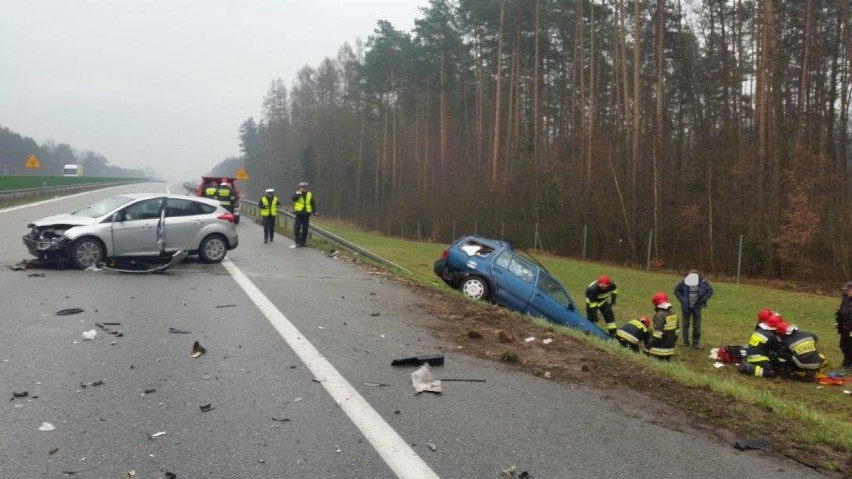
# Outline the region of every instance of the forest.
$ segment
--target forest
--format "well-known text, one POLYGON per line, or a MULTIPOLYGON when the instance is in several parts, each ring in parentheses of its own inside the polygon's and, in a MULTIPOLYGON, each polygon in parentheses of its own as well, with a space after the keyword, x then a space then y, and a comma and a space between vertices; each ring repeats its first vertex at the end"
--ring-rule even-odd
POLYGON ((431 0, 408 33, 382 20, 364 44, 344 44, 334 56, 299 71, 289 87, 280 79, 272 81, 264 97, 261 119, 247 118, 238 128, 244 164, 254 176, 248 186, 255 195, 267 187, 310 181, 321 212, 374 230, 443 244, 465 233, 500 234, 525 247, 540 247, 554 254, 677 270, 696 268, 715 274, 839 283, 850 277, 852 229, 849 180, 850 53, 852 49, 849 1, 805 0, 431 0))

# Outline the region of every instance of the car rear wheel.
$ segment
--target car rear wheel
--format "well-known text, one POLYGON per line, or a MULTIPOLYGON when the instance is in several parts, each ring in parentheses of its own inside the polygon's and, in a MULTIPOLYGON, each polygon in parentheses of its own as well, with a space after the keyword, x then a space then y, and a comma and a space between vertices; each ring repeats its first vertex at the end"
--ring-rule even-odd
POLYGON ((462 281, 459 287, 460 291, 468 298, 476 300, 485 299, 489 298, 489 287, 487 282, 483 278, 476 276, 470 276, 462 281))
POLYGON ((84 269, 104 259, 105 255, 105 249, 102 243, 97 239, 90 237, 84 237, 76 240, 72 243, 69 252, 69 258, 72 265, 78 269, 84 269))
POLYGON ((204 262, 211 263, 220 263, 225 257, 228 249, 228 245, 226 239, 220 235, 214 234, 204 238, 200 244, 199 249, 199 256, 204 262))

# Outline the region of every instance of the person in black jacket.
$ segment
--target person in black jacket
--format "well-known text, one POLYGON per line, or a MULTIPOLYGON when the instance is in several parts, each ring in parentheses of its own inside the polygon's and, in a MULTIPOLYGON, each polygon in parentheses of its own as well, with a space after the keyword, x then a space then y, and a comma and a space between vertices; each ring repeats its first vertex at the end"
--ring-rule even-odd
POLYGON ((690 319, 692 322, 692 346, 696 349, 700 349, 702 309, 706 307, 707 303, 714 293, 712 286, 698 270, 692 270, 675 286, 674 293, 681 304, 681 310, 683 318, 683 329, 682 338, 684 346, 690 346, 690 319))
POLYGON ((293 209, 295 217, 294 232, 294 238, 295 244, 289 247, 291 248, 303 247, 306 246, 309 228, 310 216, 318 214, 312 192, 308 191, 308 182, 300 182, 298 190, 293 194, 291 198, 294 203, 293 209))
POLYGON ((675 348, 679 331, 679 319, 676 313, 671 311, 672 307, 666 294, 660 291, 654 294, 651 299, 653 305, 655 309, 655 313, 652 319, 652 328, 650 334, 650 338, 646 346, 645 353, 652 357, 662 360, 669 361, 675 353, 675 348))
POLYGON ((843 294, 840 306, 836 313, 836 325, 840 338, 839 346, 843 356, 843 362, 841 366, 847 370, 852 371, 852 281, 845 284, 842 290, 843 294))
POLYGON ((623 347, 628 347, 635 352, 639 352, 640 348, 640 344, 644 346, 648 343, 650 336, 649 327, 650 329, 650 320, 647 316, 643 316, 638 319, 633 319, 618 328, 616 334, 616 338, 623 347))

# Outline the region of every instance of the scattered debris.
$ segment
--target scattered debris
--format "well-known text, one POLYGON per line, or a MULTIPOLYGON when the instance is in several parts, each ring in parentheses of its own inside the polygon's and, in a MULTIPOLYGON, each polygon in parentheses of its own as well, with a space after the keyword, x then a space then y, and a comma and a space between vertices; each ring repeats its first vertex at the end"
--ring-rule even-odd
POLYGON ((436 393, 442 393, 441 381, 434 378, 431 372, 431 369, 428 363, 421 366, 410 374, 415 391, 416 394, 424 391, 436 393))
POLYGON ((159 432, 151 434, 146 434, 150 437, 149 438, 153 439, 160 436, 164 435, 167 433, 164 431, 160 431, 162 432, 159 432))
POLYGON ((381 315, 381 313, 379 312, 374 312, 370 314, 370 316, 375 317, 377 317, 381 315))
POLYGON ((93 265, 86 270, 97 271, 105 270, 103 271, 113 272, 145 274, 150 273, 160 273, 182 262, 187 256, 189 252, 182 250, 178 250, 173 255, 168 263, 152 266, 145 263, 138 262, 134 260, 121 264, 124 268, 113 267, 104 265, 100 267, 93 265))
POLYGON ((12 271, 19 271, 26 270, 27 268, 28 262, 25 260, 13 265, 9 266, 12 271))
POLYGON ((94 381, 90 383, 81 383, 81 387, 82 389, 86 389, 88 387, 96 387, 104 385, 105 381, 106 380, 100 380, 94 381))
POLYGON ((542 343, 546 345, 547 344, 549 344, 553 342, 553 339, 551 338, 547 338, 543 340, 542 343))
POLYGON ((232 307, 236 307, 236 304, 228 304, 224 305, 218 305, 214 307, 216 308, 223 308, 232 307))
POLYGON ((533 478, 532 474, 527 471, 522 471, 518 476, 519 479, 531 479, 533 478))
POLYGON ((24 391, 20 392, 13 391, 13 398, 11 399, 27 397, 29 395, 28 391, 24 391))
POLYGON ((546 371, 544 374, 544 377, 547 379, 551 379, 552 377, 552 373, 550 371, 546 371))
POLYGON ((216 409, 211 405, 213 404, 205 404, 207 405, 203 405, 199 406, 201 412, 208 412, 214 409, 216 409))
POLYGON ((176 328, 172 327, 169 327, 168 331, 169 333, 180 334, 190 334, 191 332, 189 331, 176 328))
POLYGON ((332 258, 336 258, 340 256, 340 252, 335 249, 331 249, 327 254, 328 257, 332 258))
POLYGON ((134 470, 130 470, 127 475, 127 479, 132 479, 130 478, 136 477, 136 471, 134 470))
POLYGON ((55 430, 55 428, 52 424, 47 422, 43 422, 41 426, 37 429, 43 432, 47 432, 55 430))
POLYGON ((63 316, 72 315, 84 312, 84 309, 80 308, 66 308, 68 309, 63 309, 54 313, 58 316, 63 316))
POLYGON ((57 447, 55 448, 53 448, 48 451, 48 454, 52 454, 51 455, 59 451, 59 448, 57 447))
POLYGON ((393 366, 417 366, 425 363, 431 366, 440 366, 444 365, 444 355, 440 354, 435 354, 431 355, 415 356, 394 359, 391 364, 393 366))
POLYGON ((88 340, 92 340, 96 338, 97 332, 96 330, 90 330, 82 333, 82 335, 83 339, 88 340))
POLYGON ((143 391, 143 394, 151 394, 157 391, 156 390, 155 388, 150 388, 152 389, 147 389, 143 391))
POLYGON ((289 422, 292 421, 288 418, 277 418, 273 417, 272 419, 273 421, 282 422, 289 422))
MULTIPOLYGON (((112 326, 121 325, 121 322, 104 322, 103 324, 107 326, 112 326)), ((97 310, 94 311, 97 312, 97 310)))
POLYGON ((428 442, 428 444, 429 448, 433 451, 435 451, 437 450, 437 446, 433 443, 432 442, 428 442))
POLYGON ((390 385, 383 383, 368 382, 364 382, 363 385, 371 387, 385 387, 390 385))
POLYGON ((178 476, 174 473, 170 472, 165 472, 165 479, 176 479, 177 477, 178 476))
POLYGON ((524 341, 530 343, 528 342, 532 342, 536 340, 536 338, 532 336, 525 338, 524 341))
POLYGON ((769 440, 766 438, 761 437, 759 438, 751 438, 739 441, 738 441, 733 445, 739 450, 743 451, 751 449, 766 450, 770 447, 769 440))
POLYGON ((45 277, 45 273, 30 273, 32 274, 28 274, 28 277, 45 277))
POLYGON ((516 468, 515 466, 512 466, 506 469, 501 469, 500 472, 501 476, 510 478, 514 477, 514 475, 516 468))
POLYGON ((459 382, 479 382, 483 383, 487 381, 484 379, 477 379, 455 378, 440 378, 440 381, 459 382))
POLYGON ((196 358, 206 353, 206 348, 202 347, 198 341, 195 341, 192 347, 191 353, 190 356, 192 358, 196 358))

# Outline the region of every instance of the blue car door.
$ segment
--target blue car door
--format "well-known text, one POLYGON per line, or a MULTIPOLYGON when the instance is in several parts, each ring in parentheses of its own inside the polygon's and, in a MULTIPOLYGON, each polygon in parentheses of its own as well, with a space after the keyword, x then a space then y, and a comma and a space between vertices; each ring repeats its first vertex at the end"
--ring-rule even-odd
POLYGON ((491 264, 492 272, 496 287, 493 298, 498 302, 507 306, 521 313, 525 313, 535 288, 536 275, 538 268, 531 263, 510 251, 504 250, 497 255, 491 264))
POLYGON ((528 314, 545 317, 553 322, 567 326, 587 332, 602 339, 607 339, 609 335, 577 311, 575 304, 564 286, 546 272, 540 272, 536 290, 530 302, 528 314))

